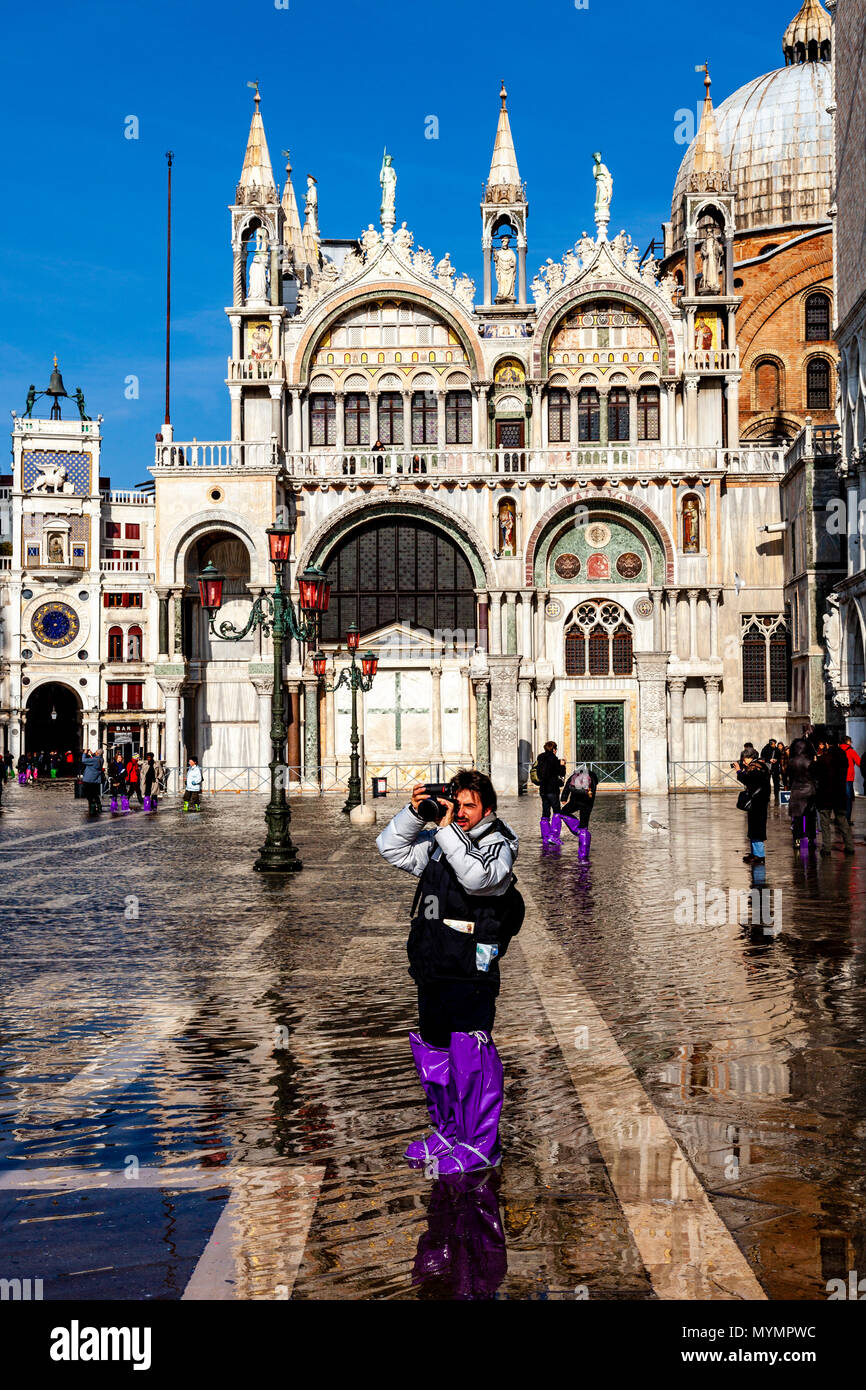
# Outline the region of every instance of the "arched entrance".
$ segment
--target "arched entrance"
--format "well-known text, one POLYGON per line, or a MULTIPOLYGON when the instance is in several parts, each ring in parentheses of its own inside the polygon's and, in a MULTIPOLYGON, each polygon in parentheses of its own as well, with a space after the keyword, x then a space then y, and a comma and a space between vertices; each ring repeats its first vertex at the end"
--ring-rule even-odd
MULTIPOLYGON (((81 748, 81 704, 75 690, 59 682, 48 682, 36 688, 29 696, 26 707, 25 751, 29 753, 56 752, 64 757, 68 750, 76 754, 76 760, 81 748)), ((66 762, 60 764, 60 771, 66 771, 66 762)))

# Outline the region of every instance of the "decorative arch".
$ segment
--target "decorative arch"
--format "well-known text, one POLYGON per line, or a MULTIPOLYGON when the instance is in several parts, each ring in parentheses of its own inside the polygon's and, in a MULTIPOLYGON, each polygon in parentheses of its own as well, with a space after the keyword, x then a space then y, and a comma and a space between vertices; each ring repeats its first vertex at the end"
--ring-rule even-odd
POLYGON ((492 557, 479 534, 467 520, 429 497, 408 502, 359 499, 322 523, 307 541, 298 558, 297 565, 298 573, 311 564, 323 566, 333 548, 352 530, 363 522, 377 518, 392 517, 410 520, 426 520, 429 524, 440 527, 458 546, 469 564, 478 589, 495 587, 492 557))
POLYGON ((276 230, 269 216, 260 209, 250 208, 237 222, 235 231, 236 239, 236 245, 238 249, 244 244, 244 234, 251 226, 255 221, 264 228, 268 235, 269 247, 278 242, 276 230))
POLYGON ((771 352, 759 352, 750 365, 752 393, 752 409, 756 411, 780 413, 784 411, 786 395, 786 364, 780 356, 771 352), (759 374, 762 367, 772 367, 776 374, 777 399, 774 404, 761 404, 761 385, 759 374))
POLYGON ((565 520, 567 513, 580 503, 585 503, 590 510, 607 511, 619 519, 635 521, 638 517, 648 524, 664 554, 664 583, 671 584, 675 579, 675 550, 669 533, 657 514, 634 497, 622 498, 608 489, 576 490, 576 491, 552 505, 537 522, 527 542, 525 573, 525 584, 530 587, 544 587, 544 574, 538 572, 546 563, 551 535, 560 520, 565 520))
POLYGON ((187 555, 193 544, 211 531, 221 531, 236 535, 248 548, 250 555, 250 583, 267 583, 270 578, 269 548, 265 529, 250 522, 249 518, 231 510, 213 509, 183 519, 170 533, 161 547, 160 584, 181 585, 185 583, 187 555))
POLYGON ((328 303, 309 323, 295 351, 290 381, 294 384, 302 384, 309 372, 311 358, 317 342, 335 322, 349 310, 369 300, 384 297, 407 303, 437 314, 456 334, 467 355, 476 379, 485 376, 482 351, 476 339, 474 329, 464 316, 450 304, 445 304, 439 295, 391 281, 386 281, 348 289, 334 298, 328 297, 328 303))
POLYGON ((595 281, 576 291, 572 285, 554 295, 543 307, 537 320, 532 355, 532 377, 546 379, 551 339, 562 318, 581 304, 602 298, 617 300, 646 317, 655 331, 658 340, 661 360, 659 364, 663 375, 674 375, 676 368, 676 347, 673 326, 655 294, 633 283, 627 286, 618 281, 595 281))

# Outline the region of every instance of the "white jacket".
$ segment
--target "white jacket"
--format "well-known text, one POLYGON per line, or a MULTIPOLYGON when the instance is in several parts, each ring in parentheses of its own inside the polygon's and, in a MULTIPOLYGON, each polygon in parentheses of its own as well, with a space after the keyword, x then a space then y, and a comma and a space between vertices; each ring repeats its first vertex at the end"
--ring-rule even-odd
POLYGON ((379 835, 376 842, 378 850, 389 863, 420 878, 430 858, 444 855, 464 890, 472 895, 503 895, 511 881, 513 864, 518 852, 518 837, 503 821, 499 822, 503 829, 490 830, 491 822, 498 818, 489 813, 468 833, 461 830, 456 823, 438 829, 422 820, 408 805, 399 811, 379 835))
POLYGON ((185 785, 187 791, 199 791, 203 783, 203 775, 201 767, 197 765, 193 765, 187 769, 185 785))

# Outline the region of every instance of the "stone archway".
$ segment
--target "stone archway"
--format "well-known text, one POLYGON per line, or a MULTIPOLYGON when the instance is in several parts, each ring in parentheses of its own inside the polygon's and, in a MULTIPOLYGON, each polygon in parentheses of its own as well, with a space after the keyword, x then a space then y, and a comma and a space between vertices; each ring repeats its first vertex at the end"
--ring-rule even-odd
MULTIPOLYGON (((63 758, 71 750, 77 758, 82 746, 82 705, 78 693, 71 687, 60 681, 48 681, 39 685, 29 694, 26 705, 26 721, 24 735, 24 750, 29 753, 56 752, 63 758)), ((67 766, 63 761, 58 772, 66 774, 67 766)))

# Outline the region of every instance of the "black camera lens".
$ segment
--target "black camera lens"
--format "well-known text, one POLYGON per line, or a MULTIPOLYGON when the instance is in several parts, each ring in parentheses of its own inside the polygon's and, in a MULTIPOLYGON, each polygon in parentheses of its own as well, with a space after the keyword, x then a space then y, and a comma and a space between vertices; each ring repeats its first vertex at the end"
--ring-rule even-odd
POLYGON ((429 822, 439 821, 444 812, 444 808, 435 800, 431 798, 427 798, 420 802, 417 808, 417 812, 424 822, 429 822))

